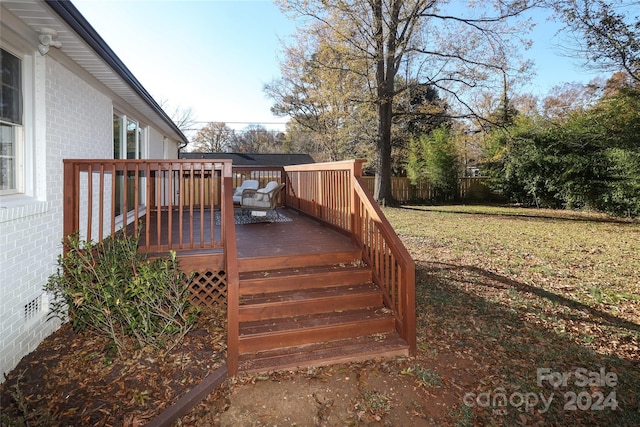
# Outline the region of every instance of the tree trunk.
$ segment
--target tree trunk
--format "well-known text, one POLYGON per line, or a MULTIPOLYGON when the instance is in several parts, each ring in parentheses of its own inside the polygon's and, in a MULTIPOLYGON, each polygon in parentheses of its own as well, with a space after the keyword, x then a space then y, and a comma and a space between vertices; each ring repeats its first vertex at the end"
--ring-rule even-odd
POLYGON ((378 138, 375 162, 376 166, 374 199, 382 206, 389 205, 394 205, 395 201, 392 194, 391 183, 391 128, 392 106, 391 102, 384 102, 379 104, 378 109, 378 138))
MULTIPOLYGON (((375 177, 374 198, 382 206, 395 204, 391 190, 391 128, 393 108, 393 96, 395 73, 392 63, 394 56, 388 57, 389 52, 385 52, 384 15, 383 0, 377 0, 371 3, 374 20, 374 34, 376 50, 376 82, 378 119, 377 136, 377 143, 375 161, 376 173, 375 177)), ((395 46, 392 42, 387 48, 392 48, 395 46)))

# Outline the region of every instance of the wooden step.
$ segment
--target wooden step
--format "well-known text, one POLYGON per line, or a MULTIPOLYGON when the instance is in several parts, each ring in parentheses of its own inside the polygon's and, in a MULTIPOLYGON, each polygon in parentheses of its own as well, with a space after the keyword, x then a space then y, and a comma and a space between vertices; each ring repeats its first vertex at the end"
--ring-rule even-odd
POLYGON ((240 286, 239 291, 241 296, 291 290, 296 290, 344 285, 354 285, 371 281, 372 273, 369 267, 352 263, 348 264, 339 264, 289 268, 284 269, 244 272, 240 274, 240 286))
POLYGON ((370 282, 354 285, 349 285, 326 287, 307 288, 277 292, 240 296, 239 317, 240 322, 298 316, 302 315, 334 311, 340 311, 382 306, 382 295, 380 289, 374 284, 370 282))
POLYGON ((338 312, 329 312, 283 318, 245 322, 240 323, 239 354, 265 350, 331 341, 381 333, 389 333, 394 331, 395 319, 389 309, 378 307, 338 312))
POLYGON ((333 252, 298 255, 272 256, 267 252, 262 257, 244 257, 238 259, 238 267, 240 272, 270 270, 276 266, 279 268, 290 268, 316 266, 334 264, 348 264, 362 259, 362 253, 360 249, 349 250, 333 252))
POLYGON ((377 358, 391 358, 401 356, 408 356, 408 344, 395 333, 379 334, 312 344, 244 354, 240 356, 239 367, 242 372, 265 372, 277 370, 292 369, 313 366, 322 366, 339 363, 355 362, 377 358))

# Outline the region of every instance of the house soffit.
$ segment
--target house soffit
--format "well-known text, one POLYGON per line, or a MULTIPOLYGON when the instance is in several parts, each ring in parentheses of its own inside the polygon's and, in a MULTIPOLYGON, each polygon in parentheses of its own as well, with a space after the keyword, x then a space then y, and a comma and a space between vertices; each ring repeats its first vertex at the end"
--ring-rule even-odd
POLYGON ((33 42, 37 43, 40 28, 50 28, 58 32, 57 38, 63 46, 59 49, 75 63, 107 87, 123 100, 149 119, 154 119, 154 124, 166 134, 180 141, 185 140, 184 136, 177 132, 174 125, 167 123, 168 117, 162 117, 159 112, 134 90, 128 82, 117 72, 79 35, 53 10, 42 1, 34 0, 2 0, 2 7, 8 10, 33 30, 33 42))

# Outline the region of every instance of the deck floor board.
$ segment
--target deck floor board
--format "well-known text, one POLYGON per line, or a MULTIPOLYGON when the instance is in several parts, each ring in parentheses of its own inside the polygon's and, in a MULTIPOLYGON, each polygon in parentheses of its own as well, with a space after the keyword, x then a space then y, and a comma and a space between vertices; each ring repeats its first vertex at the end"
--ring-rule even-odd
MULTIPOLYGON (((356 249, 350 238, 339 232, 312 219, 286 208, 277 209, 293 221, 283 222, 264 222, 236 225, 236 240, 239 259, 323 254, 335 252, 348 252, 356 249)), ((200 234, 201 214, 200 210, 194 210, 193 229, 195 247, 191 249, 187 246, 191 229, 186 221, 183 225, 183 254, 192 254, 200 252, 211 252, 216 250, 209 248, 200 248, 200 234)), ((204 243, 211 242, 211 210, 204 210, 203 214, 204 232, 204 243)), ((173 212, 173 228, 171 233, 173 245, 177 245, 180 240, 178 225, 178 213, 173 212)), ((149 238, 151 251, 158 246, 158 236, 153 232, 149 238)), ((168 230, 168 215, 165 211, 161 214, 162 230, 168 230)), ((213 235, 215 240, 220 241, 221 229, 219 225, 214 225, 213 235)), ((151 213, 149 217, 154 232, 157 222, 156 213, 151 213)), ((165 245, 169 242, 166 231, 160 237, 160 245, 165 245)), ((145 240, 144 228, 142 234, 142 245, 145 240)), ((186 211, 183 218, 188 216, 186 211)))

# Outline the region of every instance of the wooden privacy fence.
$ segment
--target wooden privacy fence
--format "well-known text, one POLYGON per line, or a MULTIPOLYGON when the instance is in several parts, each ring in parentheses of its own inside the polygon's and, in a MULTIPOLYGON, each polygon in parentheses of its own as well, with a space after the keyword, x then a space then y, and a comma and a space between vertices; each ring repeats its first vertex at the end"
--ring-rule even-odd
MULTIPOLYGON (((411 201, 422 200, 431 200, 436 197, 435 190, 426 179, 421 179, 413 186, 408 177, 392 177, 391 181, 392 195, 394 199, 402 203, 411 201)), ((462 177, 459 182, 459 190, 458 195, 461 200, 471 200, 478 201, 490 199, 492 195, 488 185, 488 177, 462 177)), ((362 177, 363 183, 372 194, 374 191, 375 181, 375 177, 371 176, 362 177)))
POLYGON ((287 205, 305 212, 349 233, 362 250, 365 261, 372 267, 374 282, 382 289, 386 305, 393 310, 396 318, 396 328, 400 336, 409 344, 410 352, 414 354, 416 349, 415 288, 415 263, 373 198, 361 178, 363 160, 290 166, 285 167, 287 186, 287 205))

